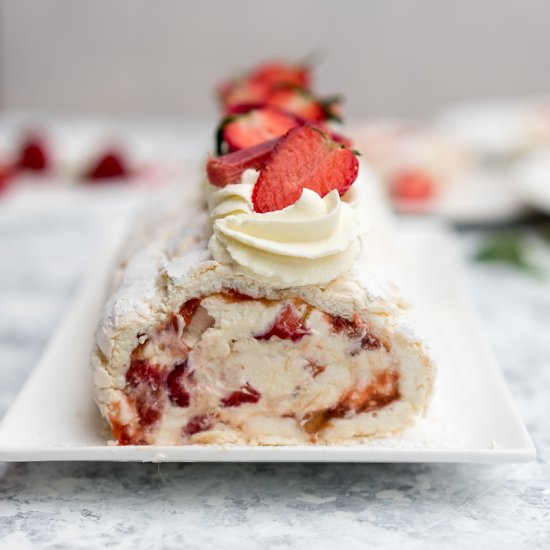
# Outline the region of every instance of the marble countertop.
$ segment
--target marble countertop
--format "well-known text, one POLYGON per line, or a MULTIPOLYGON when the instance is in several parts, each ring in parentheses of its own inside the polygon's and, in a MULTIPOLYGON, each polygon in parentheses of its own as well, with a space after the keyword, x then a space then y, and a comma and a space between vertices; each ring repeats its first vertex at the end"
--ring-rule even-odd
MULTIPOLYGON (((53 548, 232 548, 356 548, 377 547, 400 548, 541 548, 550 542, 550 439, 548 398, 550 387, 550 279, 541 280, 504 267, 473 263, 468 258, 480 235, 475 232, 460 235, 467 264, 467 281, 487 335, 538 450, 538 461, 527 464, 502 465, 386 464, 185 464, 37 463, 0 464, 0 549, 53 548)), ((91 207, 86 212, 33 210, 32 215, 16 208, 0 210, 0 414, 4 414, 32 368, 68 304, 99 233, 102 216, 91 207)))

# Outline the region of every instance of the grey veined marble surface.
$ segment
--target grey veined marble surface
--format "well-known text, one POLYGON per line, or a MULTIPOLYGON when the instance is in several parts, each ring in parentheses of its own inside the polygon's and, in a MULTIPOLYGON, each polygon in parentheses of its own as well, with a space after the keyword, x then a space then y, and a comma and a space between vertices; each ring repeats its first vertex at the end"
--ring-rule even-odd
MULTIPOLYGON (((464 548, 481 549, 550 548, 550 284, 507 268, 469 262, 467 272, 469 286, 486 332, 539 452, 538 461, 526 465, 496 465, 218 464, 0 463, 0 549, 53 548, 203 549, 310 548, 464 548)), ((0 217, 0 412, 5 412, 32 368, 67 305, 98 234, 98 215, 73 214, 18 216, 12 212, 0 217)), ((465 256, 480 236, 474 233, 461 237, 465 256)))

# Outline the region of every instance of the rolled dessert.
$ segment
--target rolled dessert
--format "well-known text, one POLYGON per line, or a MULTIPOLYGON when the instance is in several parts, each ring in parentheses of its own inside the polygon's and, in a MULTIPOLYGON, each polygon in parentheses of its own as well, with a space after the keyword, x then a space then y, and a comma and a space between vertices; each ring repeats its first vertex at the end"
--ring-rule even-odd
POLYGON ((167 208, 142 222, 130 240, 115 275, 113 291, 105 307, 92 358, 97 403, 118 445, 246 444, 251 445, 346 444, 404 429, 425 410, 432 390, 434 366, 410 319, 409 310, 387 272, 389 243, 386 226, 386 206, 380 200, 376 183, 364 165, 354 186, 341 199, 335 190, 323 198, 306 188, 295 205, 262 215, 252 211, 251 194, 258 173, 248 169, 237 184, 210 190, 208 199, 210 216, 203 206, 204 194, 200 186, 188 186, 182 199, 169 198, 167 208), (363 219, 369 222, 365 235, 363 219))

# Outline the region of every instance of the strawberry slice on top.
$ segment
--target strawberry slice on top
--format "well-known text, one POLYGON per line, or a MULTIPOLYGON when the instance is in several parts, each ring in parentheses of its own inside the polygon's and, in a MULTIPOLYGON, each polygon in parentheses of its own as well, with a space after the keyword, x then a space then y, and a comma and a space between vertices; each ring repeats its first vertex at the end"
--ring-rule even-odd
POLYGON ((223 105, 228 108, 245 103, 263 103, 273 89, 285 86, 298 86, 306 89, 310 83, 310 68, 303 64, 294 64, 282 61, 270 61, 261 64, 254 68, 247 74, 240 78, 224 83, 218 87, 218 95, 223 105))
POLYGON ((227 111, 244 104, 260 104, 264 103, 270 94, 272 89, 268 83, 251 81, 244 79, 233 83, 227 84, 224 89, 220 92, 220 98, 223 105, 227 111))
POLYGON ((347 191, 357 177, 359 164, 355 153, 347 147, 332 140, 319 129, 307 125, 291 129, 277 144, 262 169, 253 189, 252 200, 256 212, 263 213, 282 209, 298 201, 304 188, 311 189, 323 197, 336 188, 341 196, 347 191))
POLYGON ((292 128, 300 124, 296 117, 271 107, 252 108, 247 112, 231 115, 222 120, 217 132, 217 154, 222 154, 224 150, 235 151, 251 147, 284 135, 292 128))
POLYGON ((266 99, 267 104, 296 115, 307 121, 315 123, 330 120, 334 120, 341 121, 340 98, 336 97, 327 98, 322 100, 315 97, 312 93, 305 89, 293 86, 273 90, 266 99))
POLYGON ((216 186, 221 187, 238 182, 242 173, 248 169, 254 169, 258 170, 262 169, 268 158, 269 158, 280 138, 275 139, 244 149, 224 155, 220 157, 209 157, 207 163, 207 176, 210 183, 216 186))
POLYGON ((278 60, 267 61, 259 65, 251 71, 249 78, 253 81, 266 83, 274 87, 284 85, 288 85, 299 86, 305 88, 309 87, 311 78, 310 69, 307 65, 290 63, 278 60))

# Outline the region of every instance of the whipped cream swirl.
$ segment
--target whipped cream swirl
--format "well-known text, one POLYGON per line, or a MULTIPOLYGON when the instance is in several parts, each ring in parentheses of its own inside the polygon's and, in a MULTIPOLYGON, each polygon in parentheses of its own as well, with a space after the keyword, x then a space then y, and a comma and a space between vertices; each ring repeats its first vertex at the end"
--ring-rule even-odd
POLYGON ((218 218, 233 214, 252 212, 253 208, 251 196, 254 184, 259 176, 259 172, 253 169, 248 169, 243 172, 240 183, 230 184, 221 188, 208 184, 207 198, 211 223, 218 218))
POLYGON ((349 204, 341 200, 336 189, 323 198, 312 190, 304 189, 300 198, 296 203, 281 210, 262 214, 253 212, 251 197, 253 185, 245 183, 228 186, 212 194, 209 201, 213 234, 209 242, 209 249, 215 260, 232 265, 236 269, 251 277, 279 286, 324 285, 348 271, 360 253, 362 227, 356 210, 349 204))

